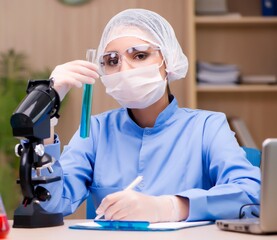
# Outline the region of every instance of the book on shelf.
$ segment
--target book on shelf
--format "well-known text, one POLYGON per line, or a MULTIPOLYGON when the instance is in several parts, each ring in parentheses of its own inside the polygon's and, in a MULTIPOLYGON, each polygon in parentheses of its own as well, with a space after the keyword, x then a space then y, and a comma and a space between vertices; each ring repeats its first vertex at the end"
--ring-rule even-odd
POLYGON ((228 12, 228 7, 227 0, 195 0, 195 10, 196 14, 200 15, 205 14, 224 14, 228 12))
POLYGON ((277 82, 277 77, 274 75, 242 75, 241 79, 241 83, 244 84, 276 84, 277 82))
POLYGON ((262 14, 264 16, 277 16, 277 0, 261 0, 262 14))
POLYGON ((237 65, 233 64, 210 63, 209 62, 198 61, 197 64, 197 79, 199 83, 216 84, 231 84, 238 83, 240 75, 240 71, 237 65))
POLYGON ((229 117, 228 120, 229 124, 231 128, 235 133, 235 135, 240 145, 243 146, 251 148, 257 148, 257 145, 254 140, 244 120, 238 117, 229 117))
POLYGON ((228 8, 228 1, 226 0, 195 0, 195 12, 197 16, 201 16, 222 17, 237 18, 241 17, 241 13, 237 12, 230 12, 228 8))

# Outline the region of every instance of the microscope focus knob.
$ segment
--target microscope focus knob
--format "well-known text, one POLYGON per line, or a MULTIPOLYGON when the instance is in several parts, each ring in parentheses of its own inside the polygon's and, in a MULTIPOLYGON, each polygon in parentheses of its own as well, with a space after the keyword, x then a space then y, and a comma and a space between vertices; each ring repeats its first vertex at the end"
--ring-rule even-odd
POLYGON ((15 154, 18 158, 19 157, 22 155, 23 146, 20 144, 16 144, 15 147, 14 151, 15 149, 15 154))
POLYGON ((45 152, 45 148, 44 148, 43 144, 39 144, 37 145, 36 145, 35 149, 34 149, 37 155, 41 157, 43 156, 45 152))
POLYGON ((39 201, 45 201, 50 200, 51 196, 50 192, 45 188, 41 186, 38 186, 35 190, 35 194, 36 196, 39 201))

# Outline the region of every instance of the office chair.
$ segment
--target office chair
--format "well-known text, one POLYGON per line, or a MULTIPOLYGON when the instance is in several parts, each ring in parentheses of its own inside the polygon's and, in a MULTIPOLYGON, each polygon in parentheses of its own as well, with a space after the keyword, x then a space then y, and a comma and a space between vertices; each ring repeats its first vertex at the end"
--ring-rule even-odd
POLYGON ((91 193, 90 193, 86 201, 86 218, 89 219, 94 219, 96 216, 95 210, 96 210, 94 206, 91 193))
MULTIPOLYGON (((249 161, 255 166, 260 167, 261 157, 261 152, 260 150, 255 148, 251 148, 243 146, 243 150, 246 152, 246 156, 249 161)), ((86 204, 86 215, 87 219, 94 219, 96 216, 95 210, 91 194, 90 194, 87 199, 86 204)))
POLYGON ((246 152, 246 156, 249 161, 255 166, 260 167, 261 159, 261 154, 262 156, 261 150, 255 148, 251 148, 243 146, 242 145, 242 149, 246 152))

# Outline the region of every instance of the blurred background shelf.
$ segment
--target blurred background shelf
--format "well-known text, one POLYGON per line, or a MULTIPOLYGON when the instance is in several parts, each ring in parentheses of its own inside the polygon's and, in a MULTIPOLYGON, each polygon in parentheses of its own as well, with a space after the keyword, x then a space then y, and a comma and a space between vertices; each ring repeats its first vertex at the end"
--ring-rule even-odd
POLYGON ((197 91, 198 93, 205 92, 214 92, 212 93, 219 92, 262 92, 260 93, 267 92, 277 92, 277 85, 261 85, 263 84, 255 85, 243 85, 240 84, 236 85, 230 85, 226 86, 222 85, 197 85, 197 91))
POLYGON ((195 17, 195 22, 197 26, 221 25, 227 25, 225 26, 232 25, 237 26, 244 25, 248 25, 246 26, 253 25, 277 25, 277 17, 271 17, 253 16, 249 17, 241 16, 234 14, 235 15, 217 16, 199 16, 195 17))
POLYGON ((191 30, 190 35, 191 41, 189 47, 190 54, 192 53, 190 60, 191 65, 189 71, 193 72, 188 79, 192 87, 184 91, 191 94, 191 99, 189 107, 223 112, 229 117, 239 117, 244 121, 260 149, 264 139, 270 137, 277 137, 277 85, 254 85, 250 84, 226 85, 199 85, 197 81, 196 66, 196 62, 202 61, 202 62, 226 64, 233 64, 237 65, 242 76, 255 75, 268 75, 277 76, 277 17, 262 17, 261 0, 227 0, 228 12, 226 16, 194 15, 189 24, 191 30))

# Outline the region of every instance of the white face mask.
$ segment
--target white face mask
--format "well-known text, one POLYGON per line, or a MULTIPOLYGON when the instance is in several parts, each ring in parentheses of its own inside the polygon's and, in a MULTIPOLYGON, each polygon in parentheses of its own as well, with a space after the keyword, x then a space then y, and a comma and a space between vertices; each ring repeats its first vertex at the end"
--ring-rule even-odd
POLYGON ((158 64, 154 64, 146 67, 136 68, 108 75, 101 76, 101 79, 106 88, 106 93, 112 96, 121 106, 133 109, 141 109, 146 108, 151 105, 157 101, 162 97, 165 92, 166 86, 166 80, 162 78, 159 70, 160 66, 158 64))

